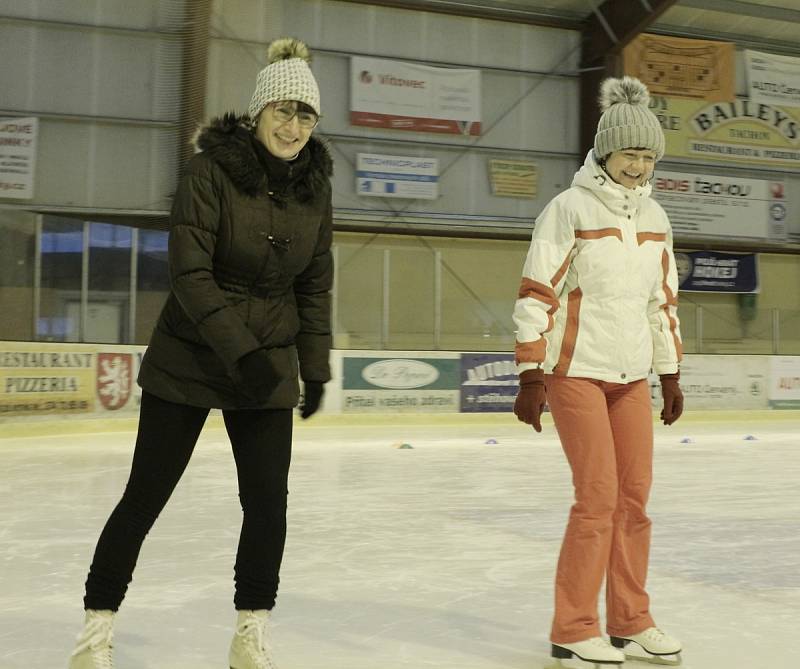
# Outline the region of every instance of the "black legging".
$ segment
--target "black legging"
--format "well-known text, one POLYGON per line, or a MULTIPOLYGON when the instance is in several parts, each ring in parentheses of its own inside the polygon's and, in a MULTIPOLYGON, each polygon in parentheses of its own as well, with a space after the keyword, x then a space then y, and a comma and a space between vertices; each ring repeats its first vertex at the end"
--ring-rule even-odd
MULTIPOLYGON (((171 495, 188 463, 210 409, 171 403, 144 391, 142 398, 138 433, 130 476, 122 498, 110 516, 100 536, 86 583, 85 609, 117 610, 125 596, 144 539, 171 495)), ((292 411, 288 409, 223 411, 224 421, 232 446, 237 469, 240 502, 243 510, 243 520, 235 568, 235 606, 237 610, 274 608, 286 532, 287 481, 291 455, 292 411)))

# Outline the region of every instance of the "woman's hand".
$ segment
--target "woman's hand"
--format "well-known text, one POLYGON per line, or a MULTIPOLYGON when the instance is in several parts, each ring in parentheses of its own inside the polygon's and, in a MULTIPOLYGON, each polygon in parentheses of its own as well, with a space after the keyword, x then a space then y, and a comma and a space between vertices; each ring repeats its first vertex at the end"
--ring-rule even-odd
POLYGON ((514 406, 514 412, 519 420, 533 426, 538 433, 542 430, 540 419, 546 403, 546 395, 544 383, 544 371, 540 368, 523 371, 519 378, 520 388, 514 406))
POLYGON ((670 425, 679 419, 683 411, 684 397, 679 385, 679 372, 672 374, 663 374, 659 376, 661 385, 663 401, 663 408, 660 415, 661 419, 665 425, 670 425))
POLYGON ((260 348, 246 354, 239 359, 238 366, 245 392, 253 399, 260 400, 266 399, 279 382, 278 373, 273 365, 269 353, 264 349, 260 348))
POLYGON ((304 386, 303 398, 300 406, 301 418, 306 419, 312 416, 319 409, 324 391, 324 383, 317 381, 305 381, 304 386))

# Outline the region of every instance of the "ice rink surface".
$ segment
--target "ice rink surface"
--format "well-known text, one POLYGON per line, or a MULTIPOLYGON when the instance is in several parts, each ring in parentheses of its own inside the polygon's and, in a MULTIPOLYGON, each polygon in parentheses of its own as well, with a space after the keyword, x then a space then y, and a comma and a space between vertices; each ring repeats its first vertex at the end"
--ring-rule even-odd
MULTIPOLYGON (((548 639, 555 562, 571 499, 570 474, 551 424, 539 435, 514 420, 413 425, 398 416, 396 425, 304 425, 297 428, 290 484, 289 531, 274 627, 275 655, 281 669, 540 669, 550 664, 548 639)), ((654 525, 649 586, 656 623, 683 641, 686 669, 795 669, 800 660, 800 420, 750 420, 744 412, 737 423, 686 421, 656 429, 655 482, 649 509, 654 525)), ((94 544, 127 479, 133 441, 131 433, 0 439, 0 669, 63 669, 81 623, 83 584, 94 544)), ((116 621, 116 669, 225 669, 233 622, 232 567, 240 519, 233 462, 224 429, 208 426, 179 487, 145 543, 131 588, 116 621)), ((631 661, 625 667, 651 666, 631 661)))

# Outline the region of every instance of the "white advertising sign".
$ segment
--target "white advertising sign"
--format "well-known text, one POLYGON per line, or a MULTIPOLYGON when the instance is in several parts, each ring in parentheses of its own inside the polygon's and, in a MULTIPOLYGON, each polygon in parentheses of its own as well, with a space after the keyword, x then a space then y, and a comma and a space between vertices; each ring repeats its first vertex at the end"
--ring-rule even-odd
POLYGON ((777 356, 770 359, 770 380, 768 393, 769 407, 777 409, 800 409, 800 356, 777 356))
POLYGON ((29 199, 33 197, 37 138, 38 132, 38 119, 34 117, 22 118, 0 119, 0 198, 29 199))
POLYGON ((434 200, 438 197, 438 159, 358 153, 357 158, 356 191, 359 195, 381 197, 424 199, 434 200))
POLYGON ((774 241, 786 241, 787 202, 784 182, 740 178, 706 174, 698 174, 657 170, 653 180, 653 197, 662 205, 669 217, 675 236, 691 236, 756 239, 768 239, 774 241))
MULTIPOLYGON (((680 378, 680 387, 685 397, 685 410, 723 410, 732 409, 751 410, 768 408, 767 394, 769 371, 767 359, 762 356, 728 355, 686 355, 681 363, 680 378)), ((661 391, 658 376, 651 374, 650 383, 654 410, 659 411, 662 407, 661 391)))
POLYGON ((348 351, 344 353, 342 361, 342 413, 458 412, 460 395, 460 357, 457 353, 348 351))
POLYGON ((754 101, 767 104, 800 107, 800 58, 759 52, 745 49, 745 63, 747 75, 749 98, 754 101))
POLYGON ((481 130, 480 70, 437 68, 392 60, 360 57, 351 57, 351 123, 354 125, 412 131, 468 135, 479 135, 481 130))

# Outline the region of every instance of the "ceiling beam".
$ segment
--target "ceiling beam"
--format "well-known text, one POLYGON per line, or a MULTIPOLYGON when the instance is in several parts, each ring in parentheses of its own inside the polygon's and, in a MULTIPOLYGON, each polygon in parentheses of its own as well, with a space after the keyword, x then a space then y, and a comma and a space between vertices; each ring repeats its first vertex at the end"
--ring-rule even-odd
POLYGON ((583 27, 582 34, 583 40, 582 63, 591 66, 611 55, 617 55, 638 35, 657 20, 661 15, 677 2, 677 0, 649 0, 645 2, 634 0, 606 0, 589 15, 583 27))
POLYGON ((750 17, 794 23, 800 23, 800 10, 742 1, 738 0, 680 0, 679 6, 693 9, 713 11, 743 17, 750 17))
POLYGON ((192 139, 199 125, 205 117, 205 107, 208 64, 209 34, 212 0, 195 0, 187 3, 184 27, 182 31, 182 54, 181 89, 178 145, 178 166, 179 174, 194 152, 192 139))
POLYGON ((585 15, 574 12, 533 7, 507 2, 498 3, 482 2, 475 0, 342 0, 347 2, 393 8, 446 14, 472 18, 495 20, 573 30, 580 30, 585 15))
POLYGON ((580 68, 580 140, 581 152, 584 156, 593 145, 596 126, 600 116, 597 101, 600 84, 605 77, 619 75, 619 57, 623 49, 638 35, 649 27, 678 0, 607 0, 597 7, 593 0, 586 0, 594 8, 582 27, 582 46, 580 68))

